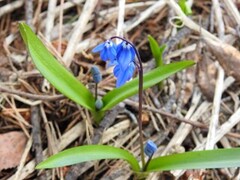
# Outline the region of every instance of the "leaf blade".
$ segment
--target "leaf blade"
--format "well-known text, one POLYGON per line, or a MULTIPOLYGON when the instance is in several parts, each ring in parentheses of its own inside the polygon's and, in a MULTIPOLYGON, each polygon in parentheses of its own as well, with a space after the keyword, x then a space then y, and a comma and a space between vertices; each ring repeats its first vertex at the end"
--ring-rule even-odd
POLYGON ((57 89, 63 94, 72 100, 90 110, 95 112, 94 98, 90 91, 79 81, 62 65, 57 61, 35 34, 27 24, 23 23, 19 23, 20 32, 32 58, 33 61, 37 68, 46 79, 57 89))
POLYGON ((150 46, 150 48, 156 63, 157 68, 158 67, 164 63, 160 61, 163 59, 161 57, 161 50, 159 49, 159 45, 157 41, 150 35, 148 35, 148 39, 150 46))
POLYGON ((61 152, 50 157, 46 160, 37 165, 36 169, 40 169, 51 168, 60 167, 74 164, 89 161, 95 160, 110 159, 122 159, 128 162, 133 170, 137 172, 140 171, 140 167, 137 160, 136 159, 131 153, 123 149, 118 148, 110 146, 102 145, 88 145, 84 146, 81 146, 68 149, 61 152))
POLYGON ((148 166, 147 170, 148 172, 159 171, 169 170, 190 169, 198 169, 213 168, 240 167, 240 163, 239 159, 240 155, 240 148, 234 148, 230 149, 220 149, 214 150, 196 151, 183 153, 160 157, 152 159, 148 166))

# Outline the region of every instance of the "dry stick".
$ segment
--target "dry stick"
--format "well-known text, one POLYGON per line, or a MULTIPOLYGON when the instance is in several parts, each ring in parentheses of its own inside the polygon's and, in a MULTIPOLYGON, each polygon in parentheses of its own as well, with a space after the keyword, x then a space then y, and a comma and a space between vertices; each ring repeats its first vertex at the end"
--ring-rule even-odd
MULTIPOLYGON (((204 124, 199 122, 195 122, 188 119, 179 117, 175 115, 160 109, 158 109, 154 107, 146 105, 143 105, 143 109, 149 111, 160 114, 162 115, 170 118, 177 121, 187 123, 185 124, 189 124, 195 127, 203 128, 204 129, 208 128, 208 126, 204 124)), ((125 100, 126 104, 137 107, 139 106, 138 103, 130 100, 125 100)))
MULTIPOLYGON (((165 44, 166 44, 166 48, 163 54, 163 57, 166 57, 167 55, 173 48, 175 46, 183 39, 188 36, 192 33, 192 30, 187 27, 184 27, 180 29, 175 36, 171 37, 165 44)), ((171 57, 171 54, 170 55, 171 57)))
MULTIPOLYGON (((214 145, 215 145, 214 141, 216 133, 216 130, 218 125, 220 108, 221 103, 221 99, 223 91, 224 85, 224 71, 217 61, 216 63, 218 70, 218 74, 216 82, 214 97, 212 111, 212 115, 210 121, 209 131, 208 133, 206 146, 206 150, 214 149, 214 145)), ((219 39, 223 39, 224 35, 224 25, 222 17, 222 12, 220 8, 220 5, 218 0, 212 0, 213 4, 213 9, 215 12, 215 17, 217 22, 218 32, 218 36, 221 38, 219 39)))
POLYGON ((33 25, 32 27, 33 13, 33 0, 25 0, 25 16, 26 22, 32 29, 33 25))
POLYGON ((1 84, 0 88, 0 92, 3 93, 13 94, 26 97, 34 100, 38 100, 53 101, 63 99, 65 98, 64 95, 40 95, 32 94, 28 93, 15 90, 5 87, 4 88, 1 84))
POLYGON ((64 54, 63 59, 67 67, 69 67, 72 61, 74 55, 76 51, 76 49, 78 42, 82 40, 83 30, 86 26, 93 12, 98 0, 89 0, 85 2, 81 15, 78 20, 74 28, 72 35, 70 39, 66 50, 64 54))
POLYGON ((124 31, 127 32, 131 30, 145 20, 151 15, 154 13, 159 12, 159 10, 161 10, 166 4, 166 0, 162 0, 158 1, 144 11, 138 15, 137 14, 137 18, 134 18, 130 20, 125 23, 124 31))
POLYGON ((39 23, 40 18, 38 17, 40 17, 39 14, 40 14, 43 2, 43 0, 38 0, 38 3, 36 4, 38 4, 36 9, 35 10, 33 21, 33 24, 35 24, 39 23))
POLYGON ((216 130, 218 126, 219 116, 221 102, 222 92, 223 94, 224 71, 221 66, 217 63, 216 64, 218 68, 218 72, 215 89, 213 104, 212 111, 212 115, 210 119, 209 131, 208 133, 206 146, 206 150, 214 149, 214 145, 215 145, 214 141, 216 133, 216 130))
MULTIPOLYGON (((40 120, 39 106, 32 106, 31 109, 31 116, 32 130, 33 148, 35 152, 35 156, 36 164, 41 163, 39 162, 43 161, 43 153, 41 137, 41 131, 40 120)), ((44 173, 39 176, 39 178, 40 180, 44 180, 47 179, 46 174, 44 173)))
MULTIPOLYGON (((45 35, 44 33, 46 41, 50 42, 51 37, 51 33, 54 25, 54 12, 56 7, 57 1, 58 0, 53 0, 49 1, 48 5, 47 18, 46 22, 45 35)), ((50 84, 45 78, 44 80, 41 87, 42 91, 45 92, 49 90, 50 88, 50 84)))
POLYGON ((49 0, 48 7, 47 15, 46 19, 45 32, 44 34, 47 41, 50 41, 51 37, 51 32, 53 28, 54 24, 54 18, 57 1, 58 0, 51 0, 50 2, 49 0))
POLYGON ((17 169, 17 172, 15 174, 15 179, 13 180, 18 180, 21 175, 23 168, 27 160, 27 158, 31 149, 32 145, 32 137, 29 138, 24 151, 21 158, 19 165, 17 169))
POLYGON ((224 4, 225 3, 227 11, 226 9, 226 13, 228 13, 232 16, 233 16, 237 24, 240 25, 240 15, 238 10, 236 6, 232 0, 223 0, 224 4))
POLYGON ((63 21, 63 10, 64 0, 61 0, 60 6, 59 21, 59 36, 58 47, 58 51, 61 57, 61 51, 62 47, 61 49, 62 43, 62 35, 63 21))
POLYGON ((125 0, 119 0, 119 10, 118 17, 117 32, 117 36, 123 37, 123 28, 124 24, 125 8, 125 0))
MULTIPOLYGON (((73 7, 77 4, 81 4, 84 0, 74 0, 74 2, 70 1, 65 2, 63 5, 63 7, 61 7, 61 4, 57 6, 56 7, 53 13, 54 13, 54 18, 58 15, 60 14, 61 8, 63 8, 63 11, 67 10, 73 7)), ((40 19, 42 19, 41 25, 41 29, 42 28, 46 26, 46 23, 47 19, 45 17, 46 13, 45 11, 40 14, 40 19)))
POLYGON ((17 0, 19 1, 15 1, 11 3, 6 4, 6 5, 1 7, 0 10, 0 17, 1 17, 6 14, 12 12, 17 9, 21 7, 24 3, 24 0, 17 0))

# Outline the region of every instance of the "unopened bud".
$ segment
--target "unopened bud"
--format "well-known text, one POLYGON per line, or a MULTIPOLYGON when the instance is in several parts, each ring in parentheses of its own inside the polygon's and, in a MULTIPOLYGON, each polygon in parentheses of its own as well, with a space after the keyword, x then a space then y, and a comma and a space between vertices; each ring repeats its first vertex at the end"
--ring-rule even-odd
POLYGON ((152 141, 150 140, 148 140, 145 146, 145 147, 144 151, 147 156, 150 157, 156 152, 157 148, 156 144, 152 141))
POLYGON ((95 102, 95 104, 96 110, 100 110, 103 106, 103 103, 101 99, 97 99, 95 102))
POLYGON ((98 67, 97 66, 93 66, 91 69, 91 73, 94 81, 95 83, 99 83, 102 79, 102 76, 100 71, 98 67))

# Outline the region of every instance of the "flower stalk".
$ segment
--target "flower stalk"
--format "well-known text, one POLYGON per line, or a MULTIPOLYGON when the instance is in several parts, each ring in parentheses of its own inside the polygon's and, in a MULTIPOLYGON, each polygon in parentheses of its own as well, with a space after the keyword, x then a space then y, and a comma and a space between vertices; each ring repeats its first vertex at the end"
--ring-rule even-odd
POLYGON ((142 126, 142 113, 143 95, 143 68, 141 58, 139 53, 135 46, 130 42, 123 38, 116 36, 111 37, 111 39, 113 39, 117 38, 130 44, 133 48, 135 52, 137 57, 138 63, 136 63, 137 69, 138 67, 139 81, 139 93, 138 91, 139 101, 138 118, 139 135, 140 141, 140 150, 142 165, 142 171, 145 166, 144 149, 143 137, 142 126))
POLYGON ((132 43, 125 39, 121 37, 117 36, 113 36, 108 40, 96 46, 92 51, 93 53, 99 52, 102 60, 108 62, 110 67, 111 66, 115 66, 113 72, 114 75, 117 79, 116 83, 116 87, 120 87, 121 86, 131 79, 134 73, 134 71, 136 67, 138 68, 139 80, 139 92, 138 90, 139 98, 139 108, 138 121, 140 145, 141 156, 142 166, 142 171, 145 167, 144 148, 142 126, 142 114, 143 92, 143 70, 141 58, 139 53, 135 46, 132 43), (117 45, 112 41, 114 39, 119 39, 123 41, 121 43, 117 45), (138 62, 135 61, 135 57, 137 57, 138 62))

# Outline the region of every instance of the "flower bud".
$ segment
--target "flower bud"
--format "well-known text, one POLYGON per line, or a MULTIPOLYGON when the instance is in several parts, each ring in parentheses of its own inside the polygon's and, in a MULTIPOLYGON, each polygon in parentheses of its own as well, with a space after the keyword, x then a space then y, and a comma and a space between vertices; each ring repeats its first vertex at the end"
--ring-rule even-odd
POLYGON ((95 83, 99 83, 102 79, 102 76, 100 71, 98 67, 97 66, 93 66, 91 69, 91 73, 94 81, 95 83))
POLYGON ((150 157, 156 152, 157 148, 156 144, 152 141, 150 140, 148 140, 145 146, 145 147, 144 151, 147 156, 150 157))
POLYGON ((100 110, 103 106, 103 103, 101 99, 97 99, 95 102, 95 106, 96 110, 100 110))

